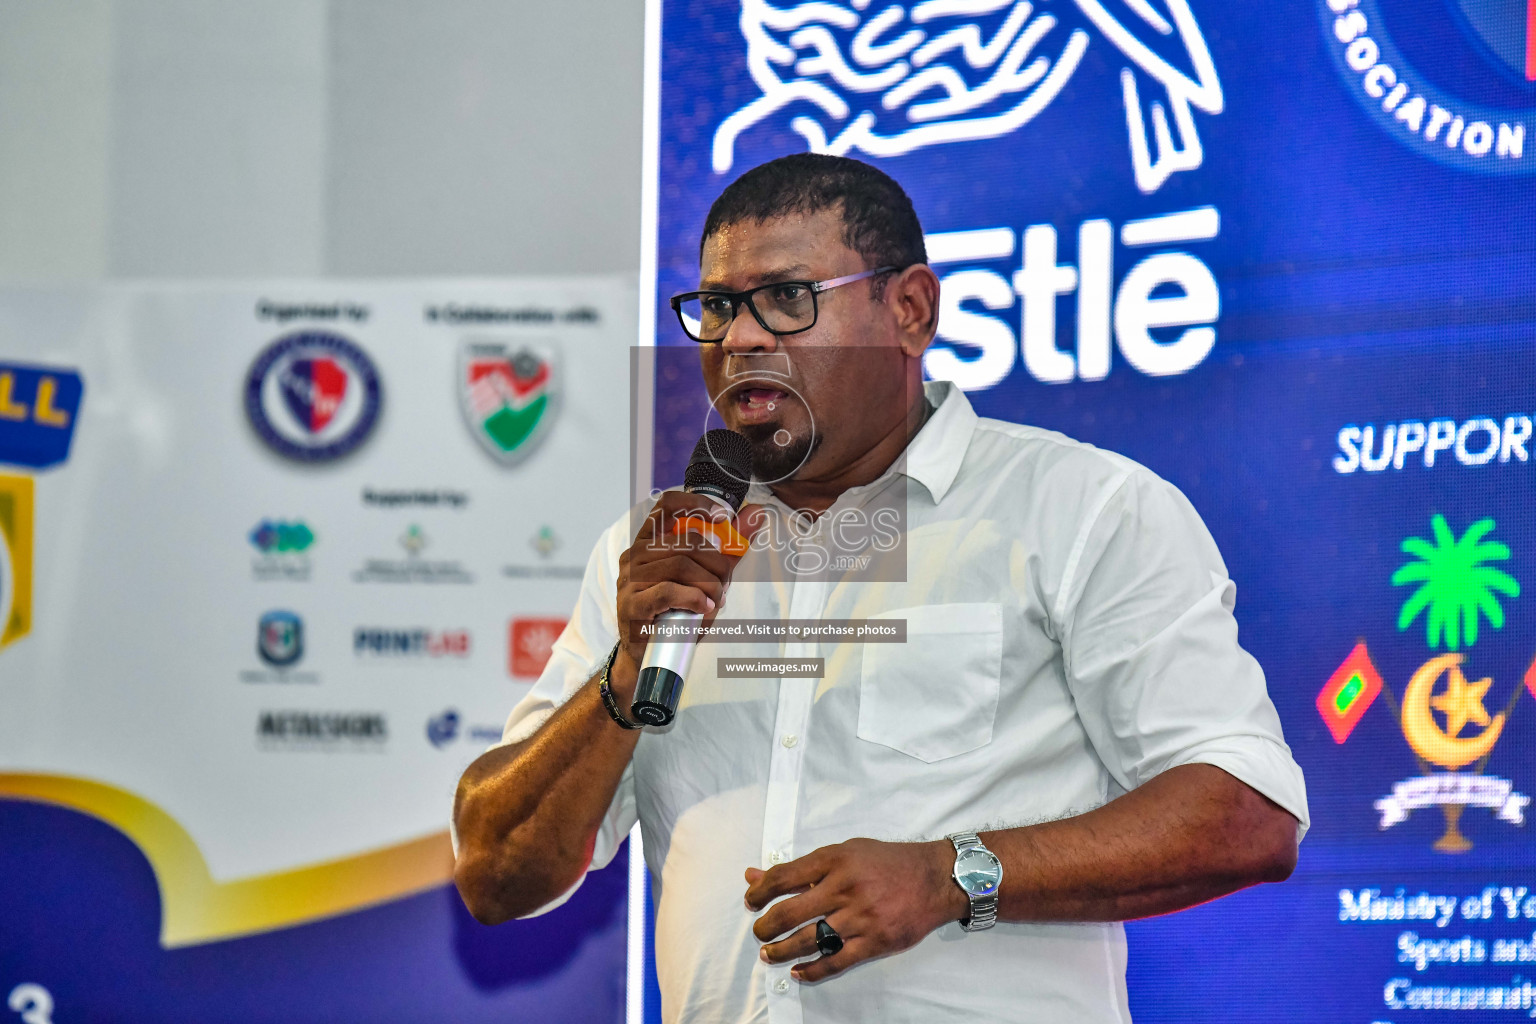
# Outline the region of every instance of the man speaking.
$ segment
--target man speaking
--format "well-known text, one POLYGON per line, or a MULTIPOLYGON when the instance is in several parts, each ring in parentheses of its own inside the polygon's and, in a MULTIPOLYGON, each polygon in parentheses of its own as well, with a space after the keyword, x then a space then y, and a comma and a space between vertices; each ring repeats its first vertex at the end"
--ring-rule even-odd
POLYGON ((665 1020, 695 1022, 1128 1022, 1123 920, 1170 912, 1290 873, 1308 820, 1303 778, 1286 745, 1258 663, 1238 645, 1233 584, 1202 521, 1178 490, 1133 462, 1048 431, 978 417, 958 387, 921 381, 921 357, 935 335, 939 290, 909 198, 891 178, 856 160, 803 153, 747 171, 713 204, 702 235, 699 290, 673 299, 720 417, 751 442, 752 486, 736 524, 752 547, 719 546, 679 522, 713 506, 700 494, 666 491, 638 524, 626 515, 592 551, 578 605, 539 682, 510 715, 503 741, 465 771, 454 803, 458 887, 473 914, 487 924, 539 913, 566 900, 591 866, 604 866, 637 820, 657 895, 656 952, 665 1020), (675 719, 662 729, 637 729, 629 711, 647 646, 644 627, 668 611, 760 621, 858 620, 904 622, 905 642, 783 641, 702 647, 688 672, 675 719), (839 523, 899 494, 905 572, 863 575, 821 560, 812 571, 785 571, 785 549, 839 536, 839 523), (821 678, 740 678, 721 673, 721 653, 819 657, 821 678), (754 360, 777 364, 779 376, 742 373, 754 360))

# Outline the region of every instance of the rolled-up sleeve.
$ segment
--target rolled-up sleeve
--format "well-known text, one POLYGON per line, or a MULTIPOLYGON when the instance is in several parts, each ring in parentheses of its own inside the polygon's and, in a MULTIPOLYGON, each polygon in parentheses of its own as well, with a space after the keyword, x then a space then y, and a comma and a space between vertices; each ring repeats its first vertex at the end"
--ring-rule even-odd
POLYGON ((1120 787, 1130 791, 1161 772, 1183 764, 1205 763, 1220 767, 1291 813, 1299 821, 1298 842, 1310 824, 1303 775, 1283 737, 1280 719, 1269 697, 1262 668, 1239 643, 1234 610, 1237 590, 1207 529, 1187 499, 1173 486, 1138 466, 1108 488, 1081 530, 1060 591, 1059 620, 1067 680, 1096 752, 1120 787))
MULTIPOLYGON (((616 581, 619 556, 628 545, 629 513, 604 533, 590 554, 577 603, 566 626, 553 645, 547 665, 526 696, 514 706, 504 728, 502 741, 489 749, 527 740, 568 700, 600 670, 617 638, 616 581)), ((525 916, 534 918, 567 903, 584 881, 587 872, 608 866, 637 820, 632 766, 624 771, 612 801, 598 829, 589 863, 581 878, 562 895, 525 916)))

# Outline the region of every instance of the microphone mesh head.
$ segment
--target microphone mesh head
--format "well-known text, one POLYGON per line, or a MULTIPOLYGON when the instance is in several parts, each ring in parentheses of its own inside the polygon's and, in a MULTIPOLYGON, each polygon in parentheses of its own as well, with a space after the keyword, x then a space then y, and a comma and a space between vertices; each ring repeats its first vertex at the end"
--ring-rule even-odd
POLYGON ((701 437, 696 445, 685 473, 684 482, 685 489, 691 492, 707 493, 725 500, 733 510, 739 509, 747 492, 752 471, 752 455, 750 442, 740 433, 727 429, 721 428, 708 431, 701 437))

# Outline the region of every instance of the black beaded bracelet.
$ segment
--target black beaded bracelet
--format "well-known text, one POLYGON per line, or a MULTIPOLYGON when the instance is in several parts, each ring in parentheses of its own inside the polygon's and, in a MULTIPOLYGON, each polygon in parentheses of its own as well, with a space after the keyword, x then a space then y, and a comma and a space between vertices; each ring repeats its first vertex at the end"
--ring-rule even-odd
POLYGON ((610 716, 618 725, 627 730, 636 730, 644 727, 640 724, 634 723, 624 718, 619 710, 611 688, 610 673, 622 643, 622 637, 615 645, 606 662, 599 683, 599 693, 606 710, 610 716))

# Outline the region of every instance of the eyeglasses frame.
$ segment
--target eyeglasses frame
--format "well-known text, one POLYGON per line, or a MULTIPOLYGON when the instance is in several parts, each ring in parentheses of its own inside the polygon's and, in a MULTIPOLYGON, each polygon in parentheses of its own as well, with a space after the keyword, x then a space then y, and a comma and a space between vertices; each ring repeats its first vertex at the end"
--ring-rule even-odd
POLYGON ((819 301, 815 298, 821 293, 882 274, 899 271, 905 268, 890 265, 821 281, 789 280, 769 282, 744 291, 704 290, 680 293, 671 297, 669 303, 676 314, 685 335, 698 344, 720 344, 725 337, 706 340, 695 337, 689 329, 681 311, 682 302, 704 296, 724 296, 732 301, 732 324, 739 315, 741 306, 745 305, 762 328, 775 336, 785 336, 801 333, 814 327, 819 319, 819 301), (806 326, 786 331, 775 330, 766 323, 750 297, 757 292, 769 288, 795 284, 806 286, 812 294, 813 316, 806 326))

